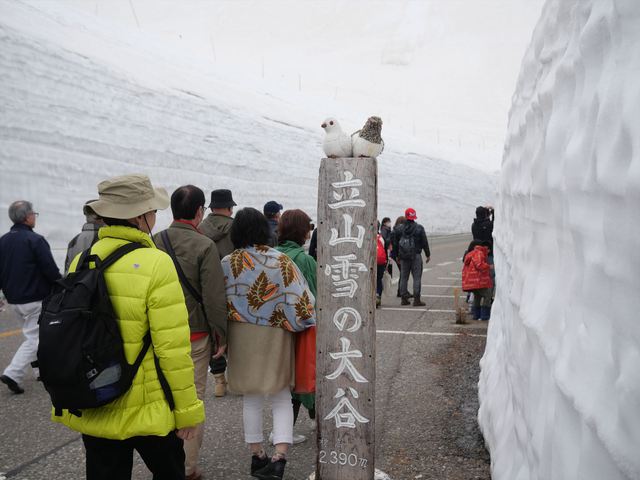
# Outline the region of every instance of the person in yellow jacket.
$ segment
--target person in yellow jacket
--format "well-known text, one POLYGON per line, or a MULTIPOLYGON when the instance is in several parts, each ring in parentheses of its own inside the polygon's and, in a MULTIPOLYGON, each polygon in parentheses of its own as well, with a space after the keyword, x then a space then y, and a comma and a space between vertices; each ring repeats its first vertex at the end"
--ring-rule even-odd
MULTIPOLYGON (((102 259, 127 242, 137 242, 146 247, 135 250, 120 259, 105 272, 105 280, 121 332, 128 362, 132 364, 143 346, 143 338, 150 330, 152 343, 135 377, 131 388, 123 395, 105 406, 83 410, 80 417, 66 411, 59 417, 52 414, 52 419, 81 433, 86 452, 87 480, 118 480, 131 478, 134 448, 138 452, 156 480, 185 480, 183 440, 193 438, 196 428, 205 418, 203 402, 197 398, 194 382, 194 368, 190 353, 190 332, 184 296, 171 257, 154 246, 150 233, 156 221, 156 210, 168 208, 169 200, 165 189, 154 189, 146 175, 128 175, 108 179, 98 185, 99 199, 87 205, 108 225, 99 230, 99 238, 90 251, 102 259), (154 353, 171 392, 175 406, 171 409, 159 380, 154 360, 154 353)), ((71 272, 75 271, 78 260, 76 256, 70 267, 71 272)))

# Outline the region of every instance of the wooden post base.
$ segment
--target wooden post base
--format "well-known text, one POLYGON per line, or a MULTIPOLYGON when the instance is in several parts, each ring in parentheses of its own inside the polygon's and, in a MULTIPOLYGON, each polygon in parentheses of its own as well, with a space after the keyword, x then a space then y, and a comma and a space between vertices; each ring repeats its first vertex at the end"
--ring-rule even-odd
MULTIPOLYGON (((378 469, 375 469, 374 475, 374 479, 371 480, 391 480, 391 477, 385 473, 378 469)), ((309 476, 307 480, 315 480, 316 476, 315 472, 309 476)))
POLYGON ((454 308, 456 320, 455 323, 458 324, 467 324, 467 317, 465 308, 459 306, 459 299, 460 291, 457 287, 453 289, 454 301, 454 308))

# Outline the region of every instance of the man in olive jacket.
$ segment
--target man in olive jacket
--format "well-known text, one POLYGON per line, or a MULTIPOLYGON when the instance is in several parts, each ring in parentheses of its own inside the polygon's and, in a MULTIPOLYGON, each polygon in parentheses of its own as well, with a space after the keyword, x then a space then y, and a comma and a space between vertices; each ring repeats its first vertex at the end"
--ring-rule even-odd
MULTIPOLYGON (((191 354, 195 369, 194 373, 197 395, 203 401, 205 397, 207 370, 211 356, 220 357, 225 353, 227 331, 226 302, 223 272, 218 251, 214 242, 198 231, 197 227, 204 215, 205 196, 202 190, 192 185, 187 185, 178 188, 171 196, 171 205, 174 221, 168 229, 155 235, 154 240, 158 248, 168 253, 174 261, 182 285, 189 317, 189 322, 191 333, 191 354)), ((203 438, 204 429, 201 423, 196 432, 195 439, 184 441, 186 478, 194 480, 202 477, 197 467, 198 457, 203 438)))

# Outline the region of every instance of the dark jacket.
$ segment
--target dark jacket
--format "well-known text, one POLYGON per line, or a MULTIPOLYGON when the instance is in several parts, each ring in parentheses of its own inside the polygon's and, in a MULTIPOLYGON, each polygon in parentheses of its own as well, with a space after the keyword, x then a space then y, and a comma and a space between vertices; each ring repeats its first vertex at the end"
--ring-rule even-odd
POLYGON ((215 242, 220 258, 221 259, 235 250, 230 238, 230 230, 233 219, 232 217, 212 213, 206 217, 198 227, 201 232, 215 242))
MULTIPOLYGON (((227 311, 223 270, 216 245, 213 241, 197 231, 192 226, 174 221, 167 230, 170 241, 186 278, 196 292, 202 296, 206 317, 200 305, 187 288, 183 286, 183 291, 188 312, 190 329, 192 333, 199 332, 216 333, 219 338, 220 345, 226 345, 227 329, 227 311)), ((154 236, 154 242, 159 249, 168 253, 168 249, 163 240, 160 232, 154 236)))
POLYGON ((70 266, 76 255, 91 247, 95 243, 98 241, 98 231, 101 226, 95 223, 88 222, 83 225, 81 233, 77 235, 69 242, 67 252, 65 263, 65 272, 68 272, 70 266))
POLYGON ((489 218, 480 219, 476 218, 473 223, 471 228, 473 237, 473 240, 486 241, 492 246, 493 244, 493 239, 492 235, 493 229, 493 221, 489 218))
POLYGON ((278 245, 278 230, 277 232, 278 225, 278 221, 273 219, 268 219, 269 226, 270 230, 270 240, 268 245, 274 248, 278 245))
POLYGON ((403 224, 399 224, 394 226, 390 234, 390 248, 391 246, 390 257, 395 261, 400 261, 397 257, 397 250, 398 246, 397 241, 399 241, 399 237, 398 234, 403 224))
POLYGON ((42 236, 34 232, 31 227, 23 224, 15 224, 8 233, 0 237, 0 287, 4 292, 7 301, 11 304, 23 304, 43 300, 49 293, 54 282, 62 276, 53 258, 49 244, 42 236))
POLYGON ((400 225, 393 230, 392 239, 393 249, 392 258, 396 258, 399 251, 399 241, 403 234, 412 235, 414 236, 414 242, 417 254, 424 251, 426 257, 430 257, 430 251, 428 241, 424 227, 414 221, 407 220, 404 224, 400 225))
POLYGON ((313 232, 310 241, 308 254, 317 261, 317 228, 313 230, 313 232))
POLYGON ((388 249, 391 247, 392 235, 392 233, 391 228, 383 224, 380 228, 380 233, 384 240, 385 244, 385 248, 388 249))

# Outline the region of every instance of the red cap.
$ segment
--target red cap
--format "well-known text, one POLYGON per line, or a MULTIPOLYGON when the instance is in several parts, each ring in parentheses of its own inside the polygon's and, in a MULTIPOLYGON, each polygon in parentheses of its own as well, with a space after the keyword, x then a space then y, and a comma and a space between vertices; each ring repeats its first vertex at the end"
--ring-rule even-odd
POLYGON ((407 208, 405 211, 405 218, 408 220, 416 220, 417 218, 416 211, 412 208, 407 208))

